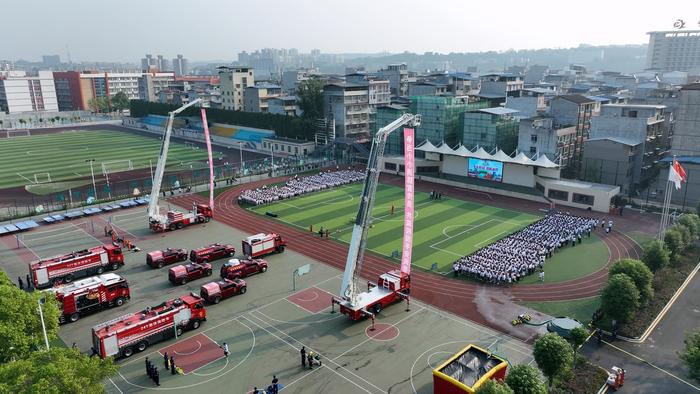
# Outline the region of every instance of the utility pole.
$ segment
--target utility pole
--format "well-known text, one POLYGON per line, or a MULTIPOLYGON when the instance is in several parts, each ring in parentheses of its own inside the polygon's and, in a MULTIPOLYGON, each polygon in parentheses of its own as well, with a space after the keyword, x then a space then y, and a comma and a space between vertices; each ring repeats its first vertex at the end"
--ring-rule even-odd
POLYGON ((239 167, 242 175, 243 170, 244 162, 243 164, 242 147, 242 141, 239 141, 239 162, 239 167))
POLYGON ((49 343, 46 330, 43 314, 42 307, 42 299, 38 299, 38 308, 42 325, 43 334, 47 351, 50 349, 49 343))
POLYGON ((273 145, 271 144, 271 174, 273 178, 274 176, 274 154, 273 145))
POLYGON ((94 198, 96 199, 98 198, 97 195, 96 187, 94 175, 93 162, 94 164, 95 160, 93 157, 92 159, 88 159, 84 161, 90 164, 90 165, 92 181, 94 194, 94 198))

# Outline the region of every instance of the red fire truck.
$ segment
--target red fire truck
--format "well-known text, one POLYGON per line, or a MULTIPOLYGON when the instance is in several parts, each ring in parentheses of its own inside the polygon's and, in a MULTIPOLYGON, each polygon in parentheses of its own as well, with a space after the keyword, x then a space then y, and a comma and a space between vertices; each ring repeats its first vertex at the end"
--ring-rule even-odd
POLYGON ((122 306, 126 301, 130 299, 130 292, 128 282, 120 276, 112 273, 107 273, 102 275, 83 279, 64 286, 53 288, 50 291, 54 292, 61 308, 62 312, 58 322, 62 324, 68 322, 75 322, 82 316, 115 306, 122 306))
POLYGON ((249 276, 254 274, 267 272, 268 264, 264 259, 231 259, 221 267, 220 272, 221 278, 234 280, 249 276))
POLYGON ((218 281, 210 282, 201 286, 200 291, 200 296, 206 301, 210 303, 217 304, 222 300, 233 296, 246 293, 247 289, 246 282, 242 279, 229 280, 224 278, 218 281))
POLYGON ((244 255, 249 258, 257 257, 273 253, 282 253, 286 246, 286 241, 278 234, 273 233, 267 234, 261 233, 248 237, 242 241, 242 250, 244 255))
POLYGON ((78 278, 97 274, 101 274, 107 269, 115 270, 124 265, 124 257, 120 247, 112 245, 103 245, 94 248, 77 251, 67 254, 37 261, 29 264, 29 268, 31 279, 35 288, 40 289, 59 285, 65 283, 69 283, 78 278))
POLYGON ((154 231, 162 232, 168 230, 173 231, 195 223, 202 223, 209 222, 213 216, 213 211, 209 205, 201 204, 196 204, 191 211, 184 213, 177 211, 168 211, 167 216, 162 218, 164 220, 151 219, 149 222, 149 227, 154 231))
POLYGON ((144 351, 148 346, 163 340, 182 335, 183 331, 189 329, 197 329, 203 321, 206 321, 206 312, 202 299, 197 295, 192 293, 173 300, 166 301, 154 307, 150 307, 138 312, 129 314, 95 326, 92 330, 93 347, 96 353, 103 359, 112 356, 116 358, 129 357, 136 352, 144 351))
POLYGON ((189 264, 176 266, 169 269, 169 281, 176 285, 184 285, 189 281, 198 279, 205 276, 210 276, 212 273, 212 265, 208 263, 191 263, 189 264))
POLYGON ((164 265, 187 260, 188 254, 186 250, 180 248, 176 249, 168 248, 164 250, 160 250, 149 252, 146 257, 146 264, 153 268, 162 268, 164 265))
POLYGON ((198 263, 205 263, 222 258, 229 256, 232 257, 235 255, 235 249, 233 245, 224 245, 217 243, 198 249, 194 249, 190 251, 190 261, 198 263))
POLYGON ((340 305, 340 312, 348 316, 353 320, 358 320, 367 316, 371 317, 377 314, 385 307, 397 301, 407 298, 410 292, 410 274, 404 273, 399 270, 392 270, 379 276, 378 284, 368 283, 368 291, 356 294, 356 300, 347 300, 333 296, 332 303, 340 305))

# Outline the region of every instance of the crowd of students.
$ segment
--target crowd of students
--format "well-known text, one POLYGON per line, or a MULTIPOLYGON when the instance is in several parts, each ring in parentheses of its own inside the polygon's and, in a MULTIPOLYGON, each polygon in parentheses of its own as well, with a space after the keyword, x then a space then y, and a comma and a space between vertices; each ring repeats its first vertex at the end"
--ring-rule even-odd
POLYGON ((321 172, 317 175, 302 177, 295 176, 287 181, 284 186, 262 186, 261 188, 244 190, 240 195, 238 199, 238 203, 247 203, 257 205, 262 205, 312 192, 356 182, 363 180, 365 176, 364 172, 349 169, 347 170, 342 170, 321 172))
POLYGON ((551 256, 557 249, 570 244, 574 246, 581 241, 584 236, 589 236, 598 224, 598 220, 594 219, 553 212, 546 217, 506 237, 454 262, 453 269, 456 275, 463 274, 493 283, 513 283, 537 270, 542 270, 547 257, 551 256))

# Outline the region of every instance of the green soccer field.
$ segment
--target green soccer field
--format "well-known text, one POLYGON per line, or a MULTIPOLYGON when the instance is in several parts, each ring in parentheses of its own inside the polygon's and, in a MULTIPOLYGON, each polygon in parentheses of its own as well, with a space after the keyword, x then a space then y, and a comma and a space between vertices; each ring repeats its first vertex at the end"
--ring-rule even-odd
MULTIPOLYGON (((430 200, 428 193, 416 192, 413 249, 413 264, 428 269, 437 262, 439 272, 451 271, 451 263, 455 260, 506 236, 538 219, 534 215, 448 198, 438 201, 430 200)), ((362 184, 356 184, 262 206, 249 208, 256 213, 274 212, 282 222, 307 230, 311 224, 315 232, 321 227, 331 230, 331 236, 349 243, 353 224, 358 208, 362 184)), ((369 233, 368 249, 389 258, 395 250, 400 253, 403 234, 403 213, 404 189, 383 184, 378 187, 373 215, 374 221, 369 233), (395 208, 395 214, 389 213, 393 204, 395 208)))
MULTIPOLYGON (((27 136, 0 139, 0 155, 3 159, 3 163, 0 167, 0 189, 48 181, 49 175, 52 182, 81 178, 90 176, 90 166, 85 159, 95 159, 94 166, 95 175, 102 174, 102 162, 108 163, 108 171, 113 172, 128 170, 127 160, 131 160, 133 169, 148 168, 150 159, 156 166, 161 142, 157 138, 116 131, 71 131, 45 135, 27 136)), ((207 161, 206 149, 195 150, 180 143, 170 142, 169 155, 169 163, 201 161, 207 161)))

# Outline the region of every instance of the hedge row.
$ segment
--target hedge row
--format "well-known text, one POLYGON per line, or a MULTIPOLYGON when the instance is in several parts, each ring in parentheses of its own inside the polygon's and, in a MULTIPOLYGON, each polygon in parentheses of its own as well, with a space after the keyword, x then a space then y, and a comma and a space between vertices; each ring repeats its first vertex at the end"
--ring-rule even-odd
MULTIPOLYGON (((208 121, 263 129, 267 129, 275 131, 277 136, 291 138, 296 138, 310 140, 314 139, 315 127, 314 123, 310 120, 292 116, 283 115, 214 109, 209 108, 206 112, 208 121)), ((130 100, 130 112, 132 117, 143 117, 149 115, 163 115, 167 116, 168 112, 178 108, 174 105, 138 100, 130 100)), ((184 111, 181 115, 190 116, 199 116, 199 108, 191 107, 184 111)))

